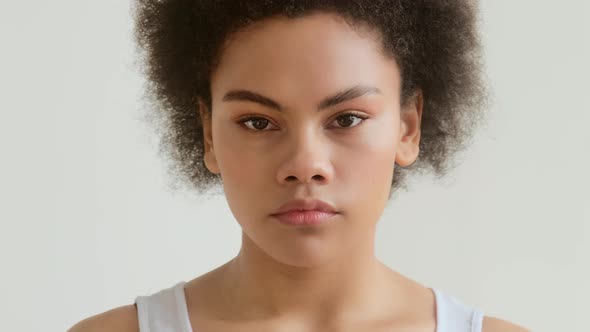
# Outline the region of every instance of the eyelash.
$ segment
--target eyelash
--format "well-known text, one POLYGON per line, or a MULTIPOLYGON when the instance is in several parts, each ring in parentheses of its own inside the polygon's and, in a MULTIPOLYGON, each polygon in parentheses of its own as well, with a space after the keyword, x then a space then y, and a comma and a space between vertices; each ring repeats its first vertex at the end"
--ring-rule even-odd
MULTIPOLYGON (((348 112, 341 114, 333 120, 335 121, 340 118, 348 116, 352 116, 361 119, 359 123, 353 126, 349 127, 336 127, 336 129, 351 129, 360 126, 364 121, 364 120, 368 119, 368 116, 359 113, 353 112, 348 112)), ((255 132, 259 132, 270 131, 267 129, 252 129, 246 126, 245 127, 245 123, 253 120, 266 120, 271 123, 268 119, 258 116, 247 116, 241 119, 237 122, 242 126, 246 128, 244 129, 250 130, 255 132)))

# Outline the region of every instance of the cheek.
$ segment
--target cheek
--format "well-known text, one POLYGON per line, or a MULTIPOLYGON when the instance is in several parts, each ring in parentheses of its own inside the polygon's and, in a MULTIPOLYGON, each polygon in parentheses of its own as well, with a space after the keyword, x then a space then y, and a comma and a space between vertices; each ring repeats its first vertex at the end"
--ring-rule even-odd
POLYGON ((354 213, 353 219, 364 220, 370 219, 376 221, 381 214, 387 203, 393 177, 396 144, 395 139, 397 133, 390 124, 371 131, 371 135, 365 138, 360 145, 344 154, 339 154, 338 166, 341 179, 337 185, 347 201, 346 205, 352 207, 349 212, 354 213))
POLYGON ((221 174, 224 192, 230 208, 235 218, 240 224, 248 223, 250 219, 257 218, 268 210, 261 199, 269 189, 272 184, 270 174, 268 169, 270 162, 267 158, 268 154, 258 151, 260 148, 253 147, 243 140, 243 136, 237 135, 226 128, 225 132, 218 131, 216 153, 216 157, 221 174))
POLYGON ((253 153, 253 147, 249 146, 239 131, 240 129, 228 119, 221 118, 215 123, 213 128, 216 157, 224 183, 229 185, 240 184, 248 184, 251 182, 256 182, 256 178, 261 172, 262 161, 259 153, 253 153))
POLYGON ((228 141, 224 141, 221 148, 216 152, 217 159, 223 181, 225 192, 231 196, 234 191, 236 196, 240 195, 244 197, 248 197, 252 195, 244 193, 247 191, 257 190, 256 185, 260 185, 262 181, 261 176, 266 173, 263 169, 263 165, 257 153, 254 153, 238 143, 228 141))
POLYGON ((350 140, 346 146, 343 146, 338 154, 338 164, 341 166, 346 178, 356 181, 359 188, 366 186, 374 186, 383 183, 383 177, 388 177, 391 170, 392 174, 395 161, 396 139, 397 135, 396 124, 391 115, 384 115, 380 118, 375 120, 367 130, 360 136, 353 140, 350 140))

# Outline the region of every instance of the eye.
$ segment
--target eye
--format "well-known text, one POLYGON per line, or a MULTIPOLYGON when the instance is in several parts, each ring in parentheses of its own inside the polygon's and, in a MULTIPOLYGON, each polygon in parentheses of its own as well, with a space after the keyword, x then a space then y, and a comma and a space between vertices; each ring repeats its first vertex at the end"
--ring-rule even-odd
POLYGON ((369 117, 362 115, 358 114, 360 113, 349 112, 348 113, 342 114, 336 118, 335 122, 337 122, 339 126, 340 127, 335 127, 340 129, 349 128, 355 127, 369 117))
POLYGON ((255 117, 251 116, 242 119, 237 122, 241 124, 252 130, 257 131, 266 131, 265 129, 271 122, 267 119, 260 117, 255 117))
MULTIPOLYGON (((343 129, 355 127, 369 117, 353 112, 349 112, 340 115, 333 121, 339 124, 335 127, 338 129, 343 129)), ((238 123, 244 126, 253 131, 258 132, 266 131, 275 129, 269 129, 268 126, 273 124, 269 120, 261 117, 252 116, 239 119, 238 123)))

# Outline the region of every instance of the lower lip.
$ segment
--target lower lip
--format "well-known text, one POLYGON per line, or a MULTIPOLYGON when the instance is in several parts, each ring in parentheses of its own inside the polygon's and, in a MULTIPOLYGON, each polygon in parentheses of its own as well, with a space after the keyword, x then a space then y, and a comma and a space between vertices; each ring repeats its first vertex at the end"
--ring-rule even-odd
POLYGON ((331 212, 327 212, 312 210, 307 211, 294 211, 281 214, 271 215, 276 218, 281 222, 288 225, 300 226, 301 225, 316 225, 324 223, 328 221, 338 213, 331 212))

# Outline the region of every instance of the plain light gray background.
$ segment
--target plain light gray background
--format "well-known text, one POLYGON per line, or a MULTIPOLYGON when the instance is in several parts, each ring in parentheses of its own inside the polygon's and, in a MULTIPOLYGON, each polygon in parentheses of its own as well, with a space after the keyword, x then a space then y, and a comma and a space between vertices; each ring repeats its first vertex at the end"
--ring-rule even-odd
MULTIPOLYGON (((142 78, 135 68, 128 0, 63 1, 0 1, 0 150, 2 159, 0 177, 0 268, 0 329, 4 331, 62 331, 83 318, 132 302, 136 296, 151 293, 181 280, 189 280, 224 263, 238 252, 241 233, 222 196, 209 201, 167 191, 164 164, 157 157, 155 136, 139 122, 142 112, 142 78)), ((488 74, 494 97, 489 127, 483 128, 446 187, 422 177, 412 189, 392 202, 380 220, 377 238, 377 255, 389 266, 429 286, 436 287, 485 310, 487 314, 514 321, 537 331, 588 331, 590 311, 590 241, 589 146, 590 4, 586 1, 483 0, 482 7, 483 30, 488 74)))

